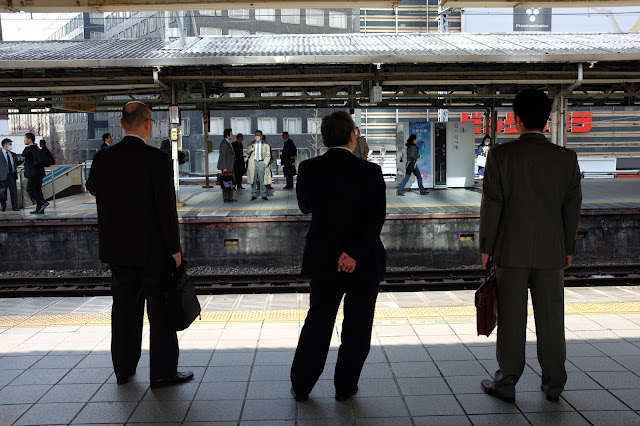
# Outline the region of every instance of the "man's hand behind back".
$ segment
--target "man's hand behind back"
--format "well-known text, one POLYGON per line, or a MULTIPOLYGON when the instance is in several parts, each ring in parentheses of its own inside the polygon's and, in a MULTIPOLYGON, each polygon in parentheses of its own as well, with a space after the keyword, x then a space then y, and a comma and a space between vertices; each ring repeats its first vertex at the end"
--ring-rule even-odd
POLYGON ((182 262, 181 257, 181 253, 179 252, 171 255, 173 258, 175 262, 176 266, 176 268, 180 267, 180 266, 182 262))
POLYGON ((343 252, 339 259, 338 266, 338 272, 342 272, 351 273, 355 270, 356 264, 356 263, 355 259, 351 258, 347 253, 343 252))

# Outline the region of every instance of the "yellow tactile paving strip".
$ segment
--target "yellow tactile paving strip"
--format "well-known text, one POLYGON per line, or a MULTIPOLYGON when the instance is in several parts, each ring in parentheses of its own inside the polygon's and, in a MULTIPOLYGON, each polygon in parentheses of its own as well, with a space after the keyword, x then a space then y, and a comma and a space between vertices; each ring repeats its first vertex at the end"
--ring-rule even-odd
MULTIPOLYGON (((74 314, 52 315, 16 316, 0 316, 0 327, 21 327, 87 325, 103 325, 110 324, 110 313, 100 314, 74 314)), ((236 323, 259 322, 294 322, 303 321, 306 316, 306 310, 257 310, 255 311, 203 312, 199 323, 236 323)), ((376 310, 376 320, 407 319, 441 319, 461 317, 474 317, 476 313, 474 306, 446 306, 442 307, 406 308, 384 308, 376 310)), ((613 314, 640 313, 640 302, 619 303, 575 303, 565 304, 565 313, 569 315, 592 314, 613 314)), ((343 319, 343 313, 341 309, 338 313, 338 320, 343 319)), ((529 315, 533 314, 532 306, 528 306, 529 315)), ((149 320, 145 317, 145 323, 149 320)))

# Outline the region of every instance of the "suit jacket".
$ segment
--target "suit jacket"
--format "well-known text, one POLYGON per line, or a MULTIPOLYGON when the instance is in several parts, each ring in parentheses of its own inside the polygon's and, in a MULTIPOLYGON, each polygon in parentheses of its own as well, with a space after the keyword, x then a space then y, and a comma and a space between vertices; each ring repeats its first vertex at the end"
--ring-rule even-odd
POLYGON ((303 257, 303 274, 309 274, 313 277, 323 277, 330 278, 342 273, 337 272, 339 256, 344 252, 356 260, 356 268, 352 275, 354 280, 382 280, 386 267, 386 254, 380 236, 386 215, 385 184, 380 166, 357 158, 347 150, 332 147, 322 156, 303 161, 300 165, 296 190, 300 209, 304 214, 312 213, 311 226, 307 236, 303 257))
POLYGON ((121 142, 109 148, 98 151, 94 157, 87 183, 88 190, 95 196, 97 200, 100 258, 105 263, 127 266, 146 266, 158 264, 164 265, 169 255, 181 251, 175 195, 170 158, 167 154, 156 148, 149 146, 141 139, 135 136, 125 136, 121 142))
POLYGON ((224 138, 220 144, 219 151, 219 156, 217 166, 220 171, 227 169, 227 172, 232 173, 234 169, 235 157, 234 150, 230 143, 224 138))
POLYGON ((283 166, 286 166, 294 164, 297 151, 296 146, 293 141, 289 138, 284 142, 283 149, 281 155, 281 161, 283 166))
POLYGON ((243 152, 244 148, 242 143, 236 140, 231 144, 234 150, 234 172, 241 172, 243 175, 246 171, 246 169, 244 160, 244 156, 243 152))
POLYGON ((105 142, 103 142, 100 147, 100 149, 103 149, 109 147, 109 146, 110 145, 105 142))
POLYGON ((580 180, 581 176, 575 152, 552 144, 540 133, 524 133, 519 139, 496 146, 489 151, 484 175, 480 225, 480 250, 493 256, 496 265, 503 267, 516 267, 542 269, 562 269, 565 265, 565 255, 573 255, 582 199, 580 180))
POLYGON ((41 148, 33 144, 26 146, 22 154, 24 161, 24 175, 27 179, 39 177, 40 178, 44 177, 45 173, 45 170, 43 166, 36 166, 34 163, 33 150, 37 150, 41 148))
MULTIPOLYGON (((9 165, 7 164, 5 154, 6 150, 0 148, 0 181, 6 180, 9 174, 9 165)), ((23 161, 21 158, 20 161, 15 153, 8 151, 11 156, 13 160, 14 170, 14 178, 17 178, 17 168, 23 161)))
MULTIPOLYGON (((255 146, 255 142, 253 142, 245 149, 245 153, 249 156, 247 164, 248 164, 247 175, 247 182, 251 184, 254 182, 255 164, 255 151, 251 153, 251 147, 255 146)), ((262 148, 263 161, 265 165, 265 179, 268 173, 270 179, 270 171, 267 166, 271 161, 271 149, 269 144, 263 142, 262 144, 263 150, 262 148)), ((268 179, 265 184, 269 183, 268 179)))

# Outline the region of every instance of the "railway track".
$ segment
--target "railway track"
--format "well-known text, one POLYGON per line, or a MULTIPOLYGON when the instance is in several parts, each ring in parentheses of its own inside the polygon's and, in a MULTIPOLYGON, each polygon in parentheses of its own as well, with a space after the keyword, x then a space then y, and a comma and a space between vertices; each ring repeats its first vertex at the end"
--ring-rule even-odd
MULTIPOLYGON (((53 276, 42 277, 0 278, 0 297, 69 296, 87 296, 110 295, 109 276, 53 276)), ((193 277, 197 292, 201 294, 275 293, 304 292, 309 290, 308 279, 298 274, 249 274, 245 275, 198 275, 193 277)), ((381 291, 460 290, 475 290, 483 281, 484 271, 480 269, 449 269, 397 272, 387 272, 381 286, 381 291)), ((609 266, 574 266, 565 273, 565 287, 640 285, 640 265, 611 265, 609 266)))

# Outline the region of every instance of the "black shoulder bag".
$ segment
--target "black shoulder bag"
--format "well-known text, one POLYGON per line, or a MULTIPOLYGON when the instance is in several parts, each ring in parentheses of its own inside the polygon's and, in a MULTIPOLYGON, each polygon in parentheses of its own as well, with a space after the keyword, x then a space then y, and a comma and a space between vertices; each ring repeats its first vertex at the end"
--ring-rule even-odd
POLYGON ((188 328, 193 321, 201 314, 201 307, 197 298, 193 281, 191 277, 186 272, 187 262, 183 259, 179 268, 173 268, 169 278, 169 289, 166 300, 167 310, 167 320, 169 328, 178 331, 188 328))

